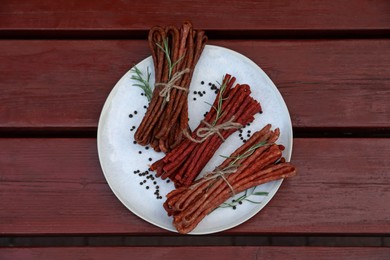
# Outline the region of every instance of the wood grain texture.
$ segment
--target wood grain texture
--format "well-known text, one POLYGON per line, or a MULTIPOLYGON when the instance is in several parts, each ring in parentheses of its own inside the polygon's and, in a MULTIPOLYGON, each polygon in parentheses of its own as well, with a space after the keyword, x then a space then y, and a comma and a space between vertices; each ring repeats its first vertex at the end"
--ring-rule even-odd
MULTIPOLYGON (((174 234, 156 227, 138 218, 125 208, 113 194, 105 180, 97 158, 96 139, 51 139, 39 138, 31 139, 0 139, 0 185, 0 235, 24 235, 71 234, 75 235, 98 234, 152 235, 159 234, 174 234)), ((262 211, 243 224, 222 234, 263 235, 273 234, 302 235, 330 234, 335 235, 360 235, 389 234, 390 209, 387 205, 390 198, 390 181, 389 170, 390 139, 313 139, 294 139, 294 148, 292 161, 298 168, 298 176, 284 181, 276 195, 262 211)))
MULTIPOLYGON (((248 41, 240 40, 234 41, 216 40, 209 43, 232 49, 246 55, 260 66, 276 84, 283 96, 290 111, 294 127, 357 127, 386 128, 390 127, 390 102, 389 74, 390 60, 390 40, 330 40, 308 41, 303 40, 291 41, 248 41)), ((0 93, 0 128, 67 128, 80 127, 96 129, 101 109, 109 93, 118 80, 134 65, 150 54, 147 44, 145 40, 74 41, 34 40, 30 41, 4 40, 0 42, 0 93)))
POLYGON ((8 248, 0 250, 0 257, 5 260, 26 259, 97 259, 127 259, 130 257, 133 259, 182 259, 191 259, 196 255, 198 259, 211 260, 246 259, 248 260, 263 259, 317 259, 321 260, 326 259, 374 259, 378 260, 383 259, 388 259, 390 252, 390 248, 382 248, 368 247, 364 248, 348 247, 338 247, 334 248, 328 247, 257 247, 253 246, 245 247, 227 247, 223 246, 221 247, 107 247, 101 248, 92 247, 67 247, 45 248, 8 248))
POLYGON ((158 24, 180 24, 185 20, 191 20, 199 28, 210 30, 324 30, 333 29, 337 30, 350 29, 367 30, 380 29, 390 29, 390 9, 389 2, 385 0, 359 0, 352 3, 346 0, 338 1, 297 1, 293 3, 287 0, 269 1, 239 0, 230 1, 222 0, 210 1, 206 0, 194 1, 173 0, 161 2, 137 0, 129 1, 54 1, 46 0, 18 1, 6 0, 2 2, 0 13, 0 28, 4 30, 34 30, 38 32, 44 30, 53 30, 57 33, 62 30, 125 30, 130 31, 147 30, 152 26, 158 24), (175 7, 180 7, 176 12, 175 7))

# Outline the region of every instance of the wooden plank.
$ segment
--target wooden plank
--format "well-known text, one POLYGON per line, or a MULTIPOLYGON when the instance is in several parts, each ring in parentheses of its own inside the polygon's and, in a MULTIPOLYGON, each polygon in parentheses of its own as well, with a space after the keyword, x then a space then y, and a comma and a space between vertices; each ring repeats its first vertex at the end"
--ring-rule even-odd
POLYGON ((66 247, 44 248, 5 248, 0 251, 0 257, 5 260, 10 259, 76 259, 82 258, 95 259, 126 259, 130 257, 133 259, 186 259, 193 258, 195 254, 200 259, 220 260, 233 259, 298 259, 369 259, 388 259, 390 252, 390 248, 382 247, 289 247, 261 247, 251 246, 247 247, 237 246, 228 246, 217 247, 203 246, 201 247, 66 247))
MULTIPOLYGON (((119 202, 106 183, 97 159, 96 140, 79 138, 75 139, 13 138, 15 139, 0 139, 0 181, 0 235, 77 234, 117 234, 136 235, 173 234, 145 222, 134 215, 119 202)), ((299 171, 297 176, 285 181, 271 202, 257 215, 243 224, 223 234, 261 234, 314 235, 318 234, 355 235, 390 234, 390 209, 387 205, 390 198, 390 186, 389 169, 390 139, 322 139, 294 139, 293 163, 297 165, 299 171)))
MULTIPOLYGON (((261 66, 279 88, 289 108, 294 127, 310 127, 314 128, 325 127, 357 127, 388 128, 390 124, 390 102, 389 74, 390 60, 390 40, 333 40, 311 41, 231 41, 217 40, 209 43, 233 49, 245 55, 261 66)), ((131 67, 149 55, 148 43, 144 40, 134 41, 115 40, 107 41, 21 41, 5 40, 0 42, 0 79, 0 128, 65 128, 80 127, 96 129, 100 111, 110 91, 116 83, 131 67)))
POLYGON ((178 25, 185 20, 191 20, 199 28, 222 31, 237 30, 246 31, 250 30, 266 32, 272 30, 287 30, 296 33, 302 30, 358 30, 365 31, 379 29, 390 29, 390 10, 388 1, 384 0, 369 1, 365 0, 359 0, 352 3, 346 0, 338 1, 295 1, 293 5, 289 0, 270 1, 234 0, 217 0, 211 2, 207 0, 189 1, 172 0, 162 5, 154 1, 135 0, 131 1, 85 1, 81 2, 67 1, 34 0, 25 2, 6 0, 2 2, 0 16, 0 27, 3 32, 12 31, 16 32, 31 31, 38 33, 47 30, 52 30, 53 34, 57 35, 66 30, 100 30, 110 34, 113 30, 130 32, 144 31, 157 24, 173 24, 178 25))

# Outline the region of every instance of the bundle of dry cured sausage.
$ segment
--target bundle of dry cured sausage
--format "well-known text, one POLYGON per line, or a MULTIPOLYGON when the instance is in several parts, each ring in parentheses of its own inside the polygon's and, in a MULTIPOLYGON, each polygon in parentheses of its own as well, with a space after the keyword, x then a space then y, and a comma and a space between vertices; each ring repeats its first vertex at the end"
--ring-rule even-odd
POLYGON ((254 115, 262 110, 259 103, 250 96, 251 93, 249 85, 234 84, 236 79, 227 74, 224 79, 213 104, 206 116, 192 134, 186 134, 187 140, 185 140, 163 158, 152 165, 151 169, 157 172, 157 176, 164 179, 168 177, 174 181, 176 187, 183 186, 189 186, 195 179, 223 142, 232 134, 240 128, 246 125, 254 120, 254 115))
POLYGON ((167 199, 164 206, 168 214, 173 216, 173 224, 179 233, 187 233, 191 231, 198 225, 201 220, 225 201, 236 194, 255 186, 268 182, 296 175, 296 168, 282 157, 283 146, 275 144, 279 134, 279 128, 274 131, 270 130, 271 125, 267 125, 261 130, 257 132, 243 145, 227 158, 220 166, 216 167, 214 171, 205 175, 188 187, 181 187, 172 191, 167 195, 167 199))
POLYGON ((188 104, 187 100, 189 87, 194 69, 201 55, 207 40, 205 33, 201 30, 194 30, 191 22, 184 22, 180 29, 173 26, 163 27, 157 26, 153 27, 149 32, 148 40, 153 59, 155 75, 155 86, 151 100, 145 115, 135 134, 135 139, 138 144, 145 145, 149 144, 157 151, 167 152, 180 143, 182 139, 182 132, 188 128, 188 104))

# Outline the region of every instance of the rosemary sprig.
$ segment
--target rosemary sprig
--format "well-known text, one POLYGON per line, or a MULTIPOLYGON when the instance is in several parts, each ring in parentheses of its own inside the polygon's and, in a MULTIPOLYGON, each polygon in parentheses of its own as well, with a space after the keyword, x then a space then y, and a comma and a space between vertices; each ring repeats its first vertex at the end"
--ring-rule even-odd
POLYGON ((131 79, 138 81, 140 83, 134 83, 133 86, 136 86, 141 88, 144 92, 149 102, 151 101, 152 95, 153 92, 149 82, 151 75, 151 74, 149 71, 149 67, 147 67, 147 77, 145 80, 143 74, 135 65, 134 67, 131 71, 136 74, 131 76, 131 79))
POLYGON ((164 40, 163 38, 163 46, 160 44, 156 42, 156 45, 162 50, 166 57, 168 65, 168 80, 170 80, 172 76, 172 72, 174 67, 184 58, 184 55, 179 58, 176 62, 172 63, 170 50, 168 40, 166 37, 164 40))
POLYGON ((223 114, 222 107, 223 101, 224 101, 228 98, 225 98, 224 100, 223 95, 225 91, 227 86, 225 81, 222 85, 221 84, 217 82, 220 85, 219 96, 216 111, 216 117, 214 121, 213 122, 214 127, 216 123, 220 118, 221 118, 223 114))
POLYGON ((237 205, 241 204, 244 202, 242 201, 247 201, 251 203, 257 204, 261 204, 261 202, 255 201, 254 201, 247 198, 253 195, 258 196, 266 196, 270 193, 266 192, 254 192, 257 186, 250 191, 252 192, 248 192, 248 190, 245 191, 243 195, 236 199, 234 199, 230 202, 225 202, 218 207, 222 208, 226 208, 230 207, 234 209, 236 209, 237 205))
POLYGON ((219 93, 219 97, 217 103, 217 107, 207 102, 204 102, 207 104, 211 106, 216 112, 216 116, 213 122, 212 121, 212 126, 215 126, 217 122, 222 116, 224 112, 222 109, 223 102, 229 98, 222 98, 227 86, 225 81, 221 85, 218 81, 217 84, 219 85, 220 85, 219 93))
POLYGON ((237 156, 231 157, 232 156, 227 156, 219 155, 224 158, 235 159, 228 165, 231 166, 237 166, 238 168, 238 165, 236 165, 237 162, 241 160, 250 156, 251 155, 259 148, 266 145, 270 145, 271 144, 266 142, 268 141, 262 141, 254 145, 249 148, 243 153, 237 156))
MULTIPOLYGON (((239 167, 239 161, 250 156, 251 155, 259 148, 266 145, 270 145, 272 143, 267 143, 267 141, 263 141, 256 144, 255 144, 249 148, 244 152, 241 154, 237 156, 226 156, 220 155, 221 157, 229 159, 235 159, 225 168, 232 167, 239 167)), ((252 189, 251 193, 248 193, 248 190, 244 191, 246 192, 238 198, 231 201, 233 202, 230 203, 226 202, 221 205, 220 207, 222 208, 231 207, 234 209, 236 208, 237 204, 242 204, 243 201, 246 201, 257 204, 261 204, 258 202, 248 199, 249 196, 253 195, 260 196, 264 196, 268 195, 268 192, 254 192, 257 186, 252 189)))

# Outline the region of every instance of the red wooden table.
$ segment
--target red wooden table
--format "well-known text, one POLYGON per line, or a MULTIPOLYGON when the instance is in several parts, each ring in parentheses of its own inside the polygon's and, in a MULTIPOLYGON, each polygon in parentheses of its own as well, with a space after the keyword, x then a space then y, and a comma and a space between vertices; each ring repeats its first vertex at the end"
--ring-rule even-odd
POLYGON ((133 257, 149 259, 155 257, 175 256, 183 259, 195 254, 205 259, 229 259, 298 258, 387 259, 390 255, 390 51, 390 1, 385 1, 218 1, 83 1, 11 1, 3 0, 0 8, 0 259, 85 258, 97 259, 133 257), (148 30, 154 25, 179 25, 185 20, 191 20, 196 28, 204 29, 209 37, 209 43, 230 48, 250 58, 265 71, 277 86, 288 106, 293 124, 294 142, 292 161, 299 169, 299 175, 285 181, 271 202, 257 215, 238 227, 217 234, 201 236, 180 236, 151 225, 132 214, 116 198, 105 181, 98 159, 96 144, 97 123, 103 104, 114 85, 130 67, 151 54, 146 39, 148 30))

